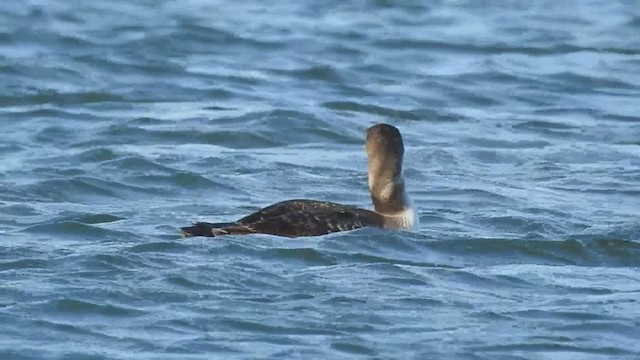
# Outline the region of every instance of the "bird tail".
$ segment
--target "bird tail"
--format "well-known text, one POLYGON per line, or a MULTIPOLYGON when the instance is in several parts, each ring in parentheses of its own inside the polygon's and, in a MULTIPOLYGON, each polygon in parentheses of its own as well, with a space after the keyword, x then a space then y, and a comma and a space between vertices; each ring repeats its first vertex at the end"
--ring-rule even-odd
POLYGON ((254 232, 250 229, 236 223, 218 223, 196 222, 192 226, 180 228, 183 237, 203 236, 208 237, 214 237, 222 235, 242 235, 254 232))

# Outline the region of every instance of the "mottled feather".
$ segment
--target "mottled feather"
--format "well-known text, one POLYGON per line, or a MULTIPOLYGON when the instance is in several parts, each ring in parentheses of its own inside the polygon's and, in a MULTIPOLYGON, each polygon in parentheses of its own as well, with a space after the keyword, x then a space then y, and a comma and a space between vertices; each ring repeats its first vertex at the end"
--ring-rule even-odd
POLYGON ((296 199, 281 202, 268 206, 233 223, 209 223, 199 222, 190 227, 181 228, 184 236, 207 236, 211 237, 221 235, 241 235, 251 233, 262 233, 289 237, 322 235, 334 232, 352 230, 364 227, 383 227, 383 217, 372 211, 335 203, 311 200, 296 199))

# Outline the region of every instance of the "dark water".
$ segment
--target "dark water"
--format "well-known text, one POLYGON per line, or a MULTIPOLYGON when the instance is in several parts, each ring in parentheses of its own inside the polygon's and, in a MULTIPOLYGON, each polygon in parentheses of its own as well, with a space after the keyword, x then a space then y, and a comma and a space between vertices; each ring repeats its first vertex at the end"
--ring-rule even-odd
POLYGON ((446 1, 426 2, 396 1, 261 1, 252 5, 218 1, 29 1, 0 1, 0 359, 208 359, 212 358, 575 359, 638 359, 640 332, 640 3, 636 1, 446 1), (258 236, 181 240, 176 229, 194 220, 227 221, 280 199, 305 197, 369 206, 363 145, 364 129, 379 121, 399 126, 407 145, 405 173, 423 225, 416 233, 366 230, 295 240, 258 236))

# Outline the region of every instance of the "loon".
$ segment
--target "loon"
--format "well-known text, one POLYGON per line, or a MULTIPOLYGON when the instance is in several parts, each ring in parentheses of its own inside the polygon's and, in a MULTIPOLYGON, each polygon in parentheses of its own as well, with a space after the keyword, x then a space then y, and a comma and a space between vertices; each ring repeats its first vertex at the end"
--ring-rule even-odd
POLYGON ((367 227, 401 230, 413 229, 419 225, 419 218, 407 193, 402 170, 404 151, 402 136, 396 127, 386 124, 378 124, 366 129, 366 143, 365 148, 369 163, 368 168, 368 182, 374 211, 354 207, 330 202, 302 199, 287 200, 268 206, 234 222, 218 223, 196 222, 192 226, 180 228, 184 237, 199 236, 213 237, 224 235, 268 234, 287 237, 315 236, 367 227))

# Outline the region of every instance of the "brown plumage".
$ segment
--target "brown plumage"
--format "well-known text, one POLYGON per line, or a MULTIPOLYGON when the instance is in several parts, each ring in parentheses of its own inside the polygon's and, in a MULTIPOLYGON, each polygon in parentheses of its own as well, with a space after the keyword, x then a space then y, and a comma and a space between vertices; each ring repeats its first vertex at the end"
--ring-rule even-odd
POLYGON ((299 199, 285 201, 274 204, 231 223, 214 223, 198 222, 191 226, 181 228, 184 237, 197 236, 241 235, 260 233, 290 237, 307 236, 315 236, 367 227, 402 229, 411 227, 415 222, 413 210, 408 213, 410 202, 405 192, 405 187, 402 175, 402 165, 404 150, 402 138, 397 128, 386 124, 378 124, 367 129, 366 151, 369 161, 369 186, 375 211, 329 202, 299 199))
POLYGON ((372 211, 328 202, 301 199, 280 202, 264 208, 233 223, 209 223, 199 222, 190 227, 181 228, 183 236, 206 236, 231 235, 242 235, 254 233, 262 233, 290 237, 323 235, 334 232, 352 230, 363 227, 383 227, 383 221, 382 216, 372 211))

